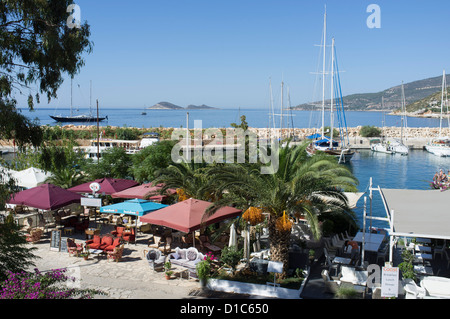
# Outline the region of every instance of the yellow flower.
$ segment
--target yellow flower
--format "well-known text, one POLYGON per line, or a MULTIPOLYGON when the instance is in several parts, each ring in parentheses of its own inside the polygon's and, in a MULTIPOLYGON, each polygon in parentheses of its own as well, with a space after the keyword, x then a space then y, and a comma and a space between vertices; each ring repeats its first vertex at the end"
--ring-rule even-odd
POLYGON ((284 212, 283 210, 283 216, 277 219, 275 226, 278 231, 290 231, 292 227, 292 223, 291 221, 286 214, 285 210, 284 212))
POLYGON ((244 213, 242 216, 242 218, 248 222, 253 226, 260 223, 264 221, 264 217, 262 213, 262 209, 254 207, 249 207, 244 213))
POLYGON ((179 188, 176 191, 176 192, 178 196, 178 201, 183 201, 190 198, 185 192, 183 189, 179 188))

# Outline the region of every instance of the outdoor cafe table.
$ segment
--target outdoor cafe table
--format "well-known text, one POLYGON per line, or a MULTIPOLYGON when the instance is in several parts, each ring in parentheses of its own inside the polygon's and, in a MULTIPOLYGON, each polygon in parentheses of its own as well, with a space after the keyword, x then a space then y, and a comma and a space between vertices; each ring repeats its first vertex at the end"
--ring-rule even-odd
POLYGON ((426 290, 427 294, 433 297, 442 298, 450 298, 450 279, 445 277, 430 276, 426 276, 421 280, 420 285, 420 286, 426 290))
MULTIPOLYGON (((364 236, 365 241, 364 250, 367 251, 377 252, 379 248, 385 237, 385 235, 383 234, 376 234, 367 232, 364 236)), ((358 232, 353 239, 353 241, 355 241, 359 243, 362 243, 363 239, 363 232, 358 232)))
POLYGON ((432 252, 432 250, 430 246, 416 245, 415 246, 415 251, 419 252, 430 253, 432 252))

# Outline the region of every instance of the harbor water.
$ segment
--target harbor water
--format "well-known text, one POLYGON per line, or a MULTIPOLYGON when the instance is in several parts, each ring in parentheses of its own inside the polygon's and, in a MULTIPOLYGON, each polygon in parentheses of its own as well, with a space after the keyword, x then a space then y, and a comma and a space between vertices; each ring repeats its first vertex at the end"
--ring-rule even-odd
MULTIPOLYGON (((373 187, 403 189, 429 189, 431 181, 435 173, 441 169, 446 172, 450 169, 450 158, 443 158, 437 157, 423 150, 411 150, 408 156, 392 155, 381 153, 375 153, 369 150, 358 150, 351 162, 347 164, 359 181, 359 192, 366 192, 359 201, 355 210, 361 225, 364 206, 364 197, 367 197, 367 214, 384 217, 386 213, 379 192, 373 191, 372 211, 369 210, 369 182, 372 177, 373 187)), ((265 109, 229 109, 207 110, 153 110, 106 108, 101 110, 100 116, 107 116, 108 120, 101 122, 101 126, 110 126, 147 128, 158 127, 186 127, 186 113, 189 112, 189 127, 193 128, 193 120, 202 120, 202 128, 215 127, 230 127, 230 123, 240 123, 240 116, 245 115, 250 127, 264 128, 269 127, 269 112, 265 109)), ((347 126, 352 127, 371 125, 381 127, 383 122, 386 126, 400 127, 401 123, 401 116, 386 115, 381 112, 346 112, 347 126)), ((319 127, 320 112, 302 111, 286 112, 285 122, 282 127, 308 128, 319 127)), ((69 108, 57 110, 46 108, 37 108, 32 113, 27 109, 21 109, 22 113, 31 119, 36 119, 40 125, 58 125, 49 115, 69 115, 69 108)), ((439 119, 421 118, 408 118, 408 127, 439 127, 439 119)), ((372 227, 387 227, 386 223, 378 221, 372 221, 372 227)), ((78 114, 84 114, 89 113, 89 109, 80 109, 78 114)))

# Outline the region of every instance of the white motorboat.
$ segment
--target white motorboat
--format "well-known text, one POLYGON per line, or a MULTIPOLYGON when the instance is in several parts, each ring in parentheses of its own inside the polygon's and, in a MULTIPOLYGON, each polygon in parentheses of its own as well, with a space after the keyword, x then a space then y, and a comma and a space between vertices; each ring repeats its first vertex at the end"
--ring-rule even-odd
POLYGON ((375 152, 377 152, 389 154, 394 154, 393 150, 391 149, 390 145, 384 142, 379 142, 381 143, 372 144, 371 146, 371 150, 375 152))

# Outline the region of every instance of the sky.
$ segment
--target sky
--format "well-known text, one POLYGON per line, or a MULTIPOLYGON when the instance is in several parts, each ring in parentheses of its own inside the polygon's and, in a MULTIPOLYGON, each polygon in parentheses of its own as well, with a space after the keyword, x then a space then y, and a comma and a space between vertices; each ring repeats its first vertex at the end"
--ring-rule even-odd
MULTIPOLYGON (((279 103, 282 80, 286 90, 283 97, 291 106, 318 100, 321 94, 315 72, 321 71, 320 53, 325 5, 327 13, 327 45, 335 38, 343 94, 378 92, 393 86, 440 75, 443 69, 450 69, 450 43, 447 39, 450 10, 450 1, 444 0, 419 1, 415 0, 329 0, 324 2, 315 0, 231 0, 225 1, 205 0, 132 0, 128 1, 108 0, 74 0, 81 10, 81 20, 91 26, 93 53, 84 55, 85 65, 73 81, 73 102, 75 107, 90 107, 90 82, 92 81, 92 104, 97 100, 102 108, 145 108, 164 100, 180 106, 204 104, 221 108, 266 108, 270 102, 269 85, 271 81, 274 103, 279 103), (380 7, 380 28, 368 28, 367 20, 373 13, 366 10, 371 3, 380 7)), ((66 76, 55 100, 48 104, 44 96, 36 107, 70 108, 70 79, 66 76)), ((19 105, 26 105, 26 97, 18 97, 19 105)))

